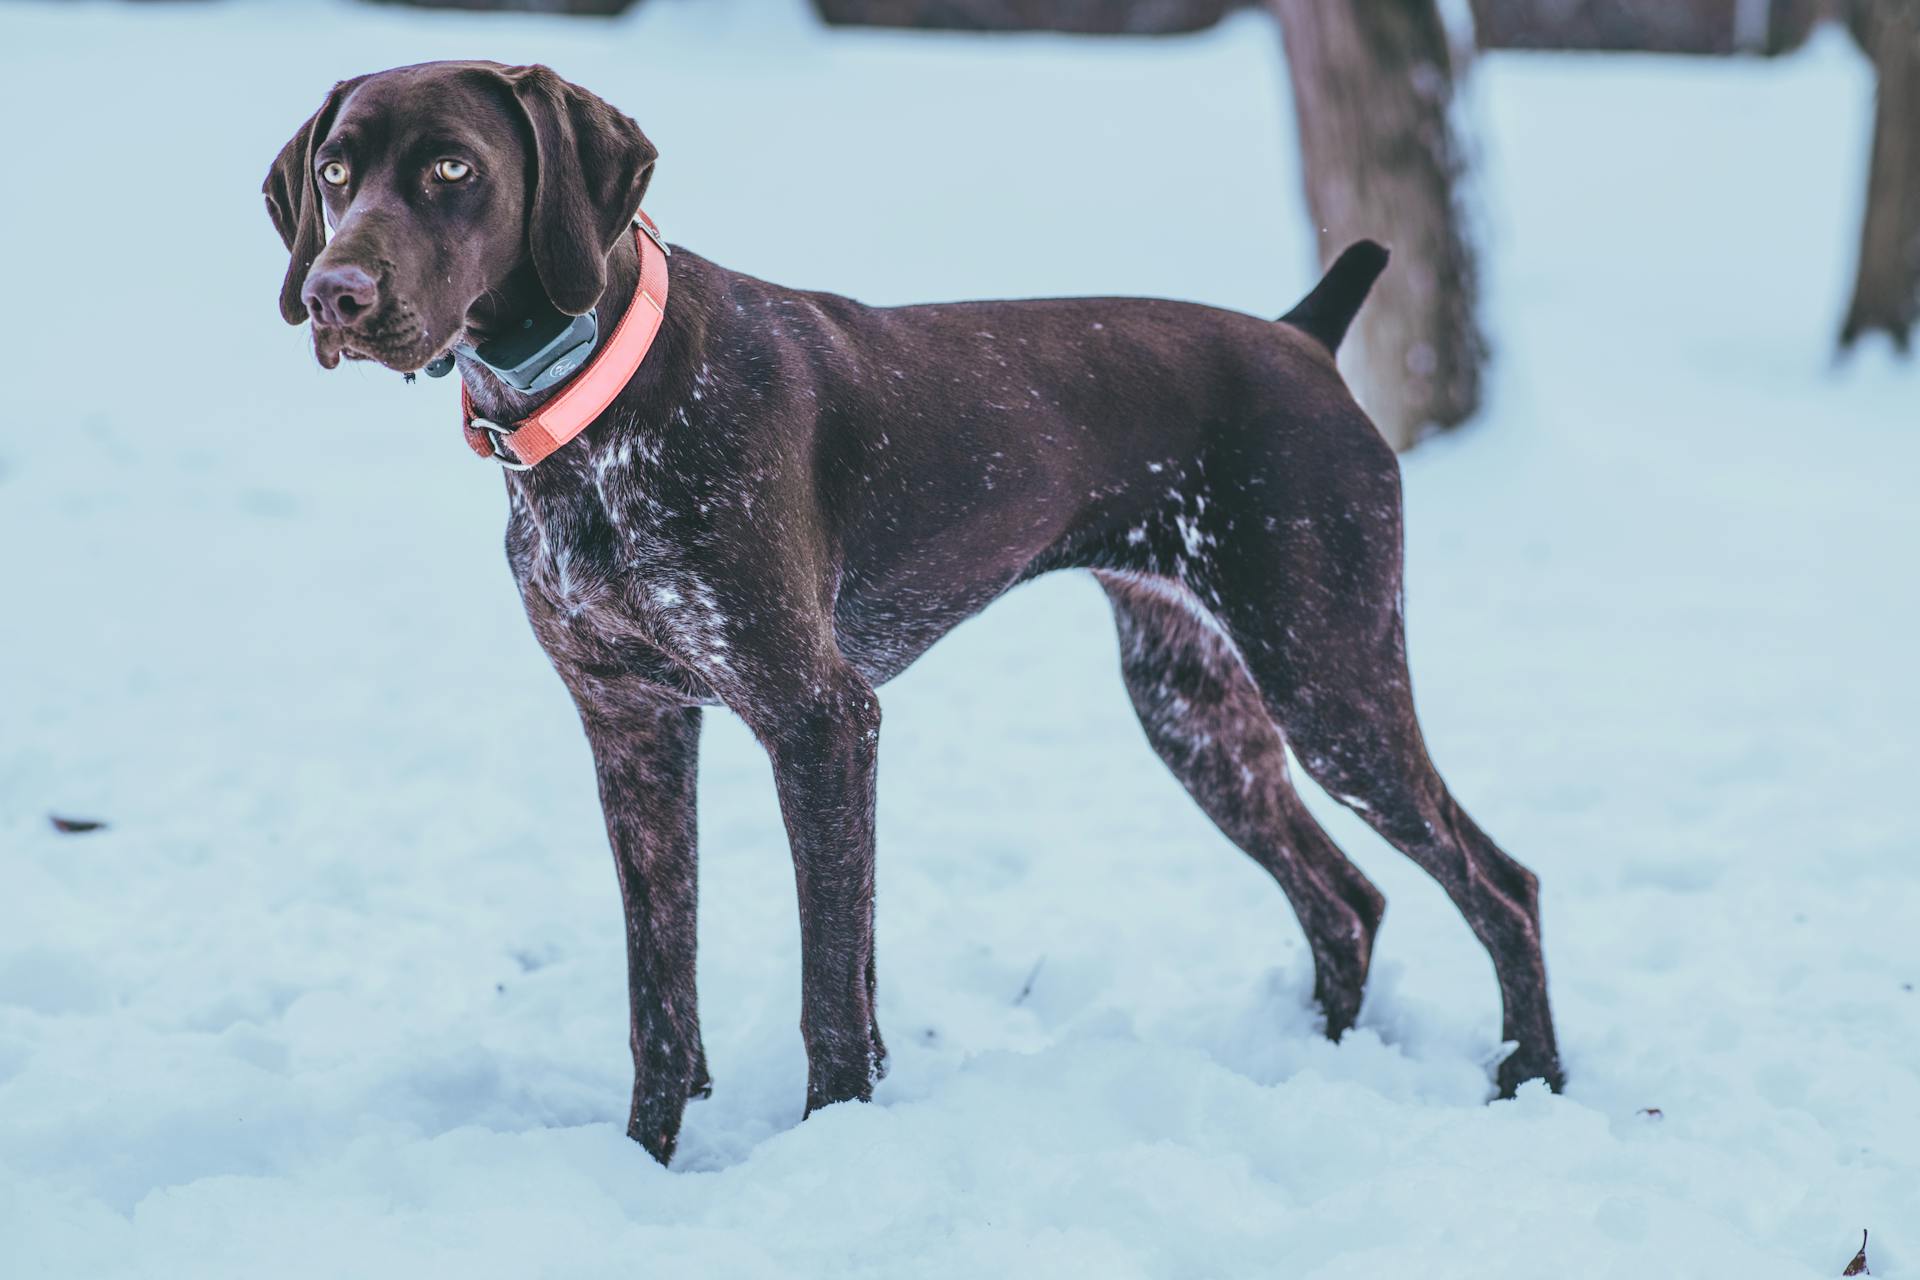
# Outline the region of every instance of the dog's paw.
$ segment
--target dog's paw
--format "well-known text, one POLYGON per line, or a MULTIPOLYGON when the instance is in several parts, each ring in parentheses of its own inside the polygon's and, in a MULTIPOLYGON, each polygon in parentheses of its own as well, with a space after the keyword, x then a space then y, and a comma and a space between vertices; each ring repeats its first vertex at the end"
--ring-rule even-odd
POLYGON ((705 1095, 695 1090, 710 1089, 710 1082, 703 1079, 682 1078, 644 1086, 636 1085, 626 1131, 629 1138, 642 1146, 663 1166, 669 1164, 676 1148, 685 1107, 689 1097, 705 1095))
POLYGON ((1324 1035, 1337 1044, 1346 1032, 1356 1024, 1364 993, 1363 986, 1345 982, 1336 984, 1327 981, 1323 970, 1320 976, 1316 978, 1315 999, 1324 1017, 1324 1035))
POLYGON ((804 1115, 810 1115, 825 1107, 844 1102, 867 1102, 871 1100, 878 1071, 870 1059, 862 1062, 830 1065, 823 1071, 819 1065, 811 1067, 804 1115))
POLYGON ((1521 1045, 1499 1065, 1496 1077, 1499 1098, 1513 1098, 1522 1084, 1535 1079, 1543 1080, 1553 1093, 1564 1092, 1565 1076, 1556 1054, 1549 1052, 1542 1053, 1521 1045))
POLYGON ((677 1143, 677 1130, 666 1127, 651 1129, 641 1121, 630 1120, 626 1136, 641 1145, 662 1167, 669 1166, 677 1143))

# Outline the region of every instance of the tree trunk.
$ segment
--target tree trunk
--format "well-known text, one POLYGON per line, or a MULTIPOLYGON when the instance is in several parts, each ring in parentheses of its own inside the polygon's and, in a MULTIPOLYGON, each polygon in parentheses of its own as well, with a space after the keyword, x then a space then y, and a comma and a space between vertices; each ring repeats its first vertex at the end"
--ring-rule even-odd
POLYGON ((1855 0, 1852 27, 1874 64, 1877 75, 1876 114, 1867 197, 1853 297, 1839 339, 1843 350, 1866 332, 1888 333, 1903 354, 1910 349, 1912 329, 1920 313, 1920 0, 1855 0))
POLYGON ((1464 167, 1451 119, 1452 82, 1447 35, 1433 0, 1268 0, 1282 24, 1297 117, 1308 208, 1316 226, 1321 259, 1327 263, 1352 240, 1369 236, 1389 245, 1394 259, 1358 318, 1349 365, 1359 399, 1393 446, 1406 449, 1430 431, 1458 426, 1479 408, 1486 345, 1477 321, 1477 272, 1454 189, 1464 167))

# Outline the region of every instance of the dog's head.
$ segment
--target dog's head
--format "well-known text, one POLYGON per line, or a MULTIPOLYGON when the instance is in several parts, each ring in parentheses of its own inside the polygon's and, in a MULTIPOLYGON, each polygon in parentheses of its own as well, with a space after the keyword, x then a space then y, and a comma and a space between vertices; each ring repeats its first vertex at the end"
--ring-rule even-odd
POLYGON ((631 119, 542 66, 509 67, 486 62, 441 62, 405 67, 341 82, 281 151, 263 187, 270 214, 292 257, 280 294, 280 310, 290 325, 312 318, 316 358, 330 369, 344 356, 374 360, 400 372, 418 370, 459 341, 482 341, 517 313, 537 289, 562 311, 580 315, 594 306, 606 286, 607 258, 640 205, 657 152, 631 119))

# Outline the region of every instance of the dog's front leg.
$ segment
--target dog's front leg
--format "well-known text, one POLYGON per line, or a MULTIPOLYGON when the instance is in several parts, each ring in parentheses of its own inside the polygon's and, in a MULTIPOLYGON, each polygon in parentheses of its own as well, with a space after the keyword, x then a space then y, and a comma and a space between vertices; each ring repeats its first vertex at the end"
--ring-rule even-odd
POLYGON ((769 753, 795 866, 802 938, 802 1030, 809 1062, 807 1113, 834 1102, 871 1098, 873 1083, 883 1073, 885 1052, 874 1016, 874 816, 879 706, 871 688, 852 671, 838 666, 801 693, 760 709, 750 722, 769 753))
POLYGON ((634 1081, 627 1133, 663 1164, 672 1159, 687 1098, 704 1095, 711 1089, 698 1024, 695 985, 696 919, 696 779, 701 710, 658 702, 625 703, 602 694, 578 700, 595 759, 599 790, 624 906, 634 1081))

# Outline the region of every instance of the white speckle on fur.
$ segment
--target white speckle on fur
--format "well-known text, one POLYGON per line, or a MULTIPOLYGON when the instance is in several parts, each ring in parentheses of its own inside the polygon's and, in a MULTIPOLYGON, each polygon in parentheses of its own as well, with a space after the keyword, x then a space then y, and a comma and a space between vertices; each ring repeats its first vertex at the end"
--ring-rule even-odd
POLYGON ((1199 558, 1211 538, 1200 530, 1197 517, 1182 513, 1175 516, 1175 524, 1180 534, 1189 557, 1199 558))

